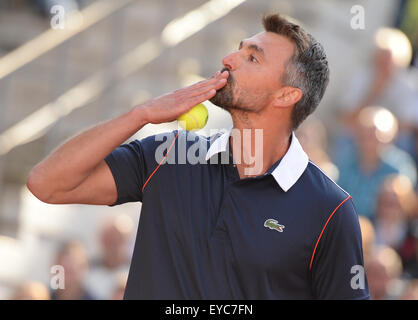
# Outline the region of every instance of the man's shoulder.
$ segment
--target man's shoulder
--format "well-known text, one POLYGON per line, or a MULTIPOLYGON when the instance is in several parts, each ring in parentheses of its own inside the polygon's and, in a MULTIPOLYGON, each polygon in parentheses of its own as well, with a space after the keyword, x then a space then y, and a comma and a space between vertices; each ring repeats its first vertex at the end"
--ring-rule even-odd
POLYGON ((336 228, 340 231, 345 230, 350 230, 358 224, 358 216, 353 199, 349 193, 341 187, 313 162, 309 161, 307 168, 305 173, 309 182, 306 187, 309 192, 310 196, 308 197, 309 205, 312 209, 311 213, 312 217, 311 221, 312 229, 318 234, 322 232, 326 226, 328 230, 336 228))
POLYGON ((305 182, 307 184, 306 188, 309 190, 310 196, 315 202, 319 201, 326 207, 332 208, 346 200, 351 198, 350 194, 340 186, 331 178, 316 164, 310 160, 307 167, 305 174, 306 175, 305 182))

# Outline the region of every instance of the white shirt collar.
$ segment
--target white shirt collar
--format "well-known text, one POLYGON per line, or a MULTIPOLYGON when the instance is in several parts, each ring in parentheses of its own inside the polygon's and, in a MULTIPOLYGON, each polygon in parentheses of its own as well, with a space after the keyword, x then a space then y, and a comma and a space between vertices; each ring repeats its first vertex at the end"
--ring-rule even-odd
MULTIPOLYGON (((303 149, 293 131, 290 147, 278 165, 271 173, 282 189, 286 192, 296 183, 307 167, 309 160, 308 156, 303 149)), ((224 133, 213 142, 209 148, 206 155, 206 162, 215 154, 226 151, 229 139, 232 129, 232 127, 224 133)))

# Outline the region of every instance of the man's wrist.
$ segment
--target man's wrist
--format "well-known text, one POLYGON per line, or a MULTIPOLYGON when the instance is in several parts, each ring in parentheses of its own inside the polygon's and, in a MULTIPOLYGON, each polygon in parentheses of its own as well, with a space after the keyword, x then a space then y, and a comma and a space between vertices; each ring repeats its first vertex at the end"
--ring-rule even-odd
POLYGON ((149 123, 147 116, 146 108, 143 107, 143 105, 138 105, 140 106, 135 106, 130 112, 130 117, 132 117, 137 125, 139 130, 144 126, 149 123))

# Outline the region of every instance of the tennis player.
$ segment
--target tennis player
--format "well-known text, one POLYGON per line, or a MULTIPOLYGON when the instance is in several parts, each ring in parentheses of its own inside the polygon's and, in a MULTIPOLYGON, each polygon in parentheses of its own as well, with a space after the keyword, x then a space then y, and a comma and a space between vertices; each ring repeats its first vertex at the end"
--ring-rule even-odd
POLYGON ((151 100, 114 119, 96 126, 69 140, 36 166, 29 175, 27 185, 31 192, 42 201, 54 204, 76 203, 114 206, 128 202, 142 202, 140 221, 124 299, 369 299, 367 280, 364 271, 360 228, 352 198, 311 162, 293 132, 318 106, 329 82, 329 67, 323 47, 300 27, 277 14, 263 17, 264 31, 242 41, 235 51, 223 58, 223 68, 211 78, 151 100), (208 99, 231 114, 234 128, 207 138, 192 132, 177 130, 122 144, 147 123, 157 124, 172 121, 198 104, 208 99), (198 161, 168 161, 185 155, 198 157, 198 161))

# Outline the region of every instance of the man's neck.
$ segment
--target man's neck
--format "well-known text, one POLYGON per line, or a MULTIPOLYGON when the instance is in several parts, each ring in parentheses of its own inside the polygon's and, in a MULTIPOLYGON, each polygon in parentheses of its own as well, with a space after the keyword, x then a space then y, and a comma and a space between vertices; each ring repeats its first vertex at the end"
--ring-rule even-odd
POLYGON ((285 155, 290 145, 291 130, 285 129, 280 123, 272 124, 270 119, 262 121, 258 118, 256 122, 251 115, 251 114, 237 116, 233 114, 233 130, 230 139, 230 147, 241 179, 248 177, 262 175, 275 163, 285 155))

